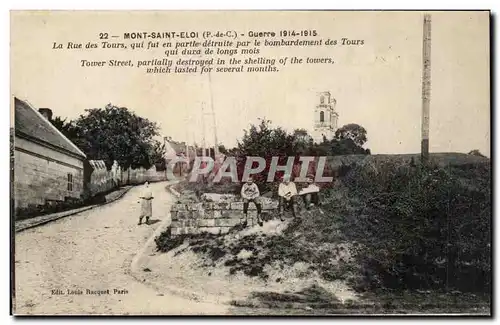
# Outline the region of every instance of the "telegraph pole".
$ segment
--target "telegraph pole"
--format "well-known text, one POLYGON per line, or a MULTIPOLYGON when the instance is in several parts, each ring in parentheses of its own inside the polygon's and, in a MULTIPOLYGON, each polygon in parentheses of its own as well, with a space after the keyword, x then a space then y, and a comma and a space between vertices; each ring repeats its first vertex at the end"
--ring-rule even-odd
POLYGON ((205 157, 206 155, 206 145, 205 128, 205 119, 204 106, 204 102, 202 102, 201 111, 202 109, 201 119, 202 117, 202 148, 203 146, 202 156, 205 157))
MULTIPOLYGON (((188 171, 190 167, 189 152, 189 132, 188 128, 189 124, 189 119, 186 115, 185 119, 185 123, 186 139, 186 151, 187 165, 187 169, 188 171)), ((187 111, 185 106, 185 112, 187 111)))
POLYGON ((423 63, 422 86, 422 128, 421 151, 421 158, 424 163, 428 161, 429 157, 429 128, 430 108, 431 86, 431 18, 430 14, 425 14, 423 24, 423 63))
POLYGON ((167 137, 165 136, 163 136, 163 145, 165 149, 164 159, 165 163, 165 177, 167 177, 168 164, 168 160, 166 152, 167 145, 166 147, 167 139, 167 137))
POLYGON ((209 72, 208 74, 209 82, 210 98, 212 114, 213 119, 214 137, 214 156, 217 157, 219 153, 218 143, 217 134, 217 129, 216 120, 213 102, 213 97, 211 79, 211 73, 209 72))

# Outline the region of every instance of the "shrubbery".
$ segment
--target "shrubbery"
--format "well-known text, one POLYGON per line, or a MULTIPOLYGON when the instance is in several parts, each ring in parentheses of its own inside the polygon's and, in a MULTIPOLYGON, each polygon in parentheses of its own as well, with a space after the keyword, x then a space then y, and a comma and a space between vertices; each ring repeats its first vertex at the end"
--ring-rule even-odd
POLYGON ((78 200, 73 200, 59 201, 55 203, 43 205, 29 205, 23 208, 19 207, 16 210, 16 218, 18 220, 27 218, 37 216, 60 212, 78 208, 79 208, 89 204, 83 200, 76 199, 78 200))
POLYGON ((491 227, 490 164, 479 164, 448 167, 399 165, 388 162, 378 166, 356 166, 341 180, 348 192, 348 205, 357 208, 342 218, 342 231, 348 240, 360 243, 357 247, 357 259, 365 274, 364 281, 358 284, 361 288, 380 287, 418 289, 457 289, 465 291, 489 291, 491 284, 491 227))
POLYGON ((44 205, 37 205, 31 204, 26 207, 19 207, 15 209, 15 216, 16 220, 20 220, 38 216, 61 212, 67 211, 72 209, 76 209, 96 204, 101 204, 106 202, 106 194, 113 190, 102 193, 95 196, 77 199, 73 198, 67 198, 63 201, 53 201, 44 205))

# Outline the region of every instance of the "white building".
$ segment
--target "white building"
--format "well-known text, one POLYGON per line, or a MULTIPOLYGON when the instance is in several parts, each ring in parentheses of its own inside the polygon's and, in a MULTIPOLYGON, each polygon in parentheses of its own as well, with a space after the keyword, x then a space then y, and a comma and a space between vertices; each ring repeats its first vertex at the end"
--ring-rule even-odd
POLYGON ((337 129, 338 118, 338 114, 335 110, 336 105, 336 101, 331 95, 329 91, 318 93, 319 104, 315 106, 314 115, 314 123, 312 136, 313 136, 314 141, 318 143, 323 141, 324 136, 328 139, 332 139, 334 136, 337 129))
POLYGON ((48 203, 61 202, 71 199, 80 199, 84 189, 84 163, 86 159, 86 155, 51 123, 52 112, 49 108, 36 109, 26 101, 14 97, 15 113, 14 167, 14 190, 15 208, 25 208, 31 206, 44 205, 48 203))

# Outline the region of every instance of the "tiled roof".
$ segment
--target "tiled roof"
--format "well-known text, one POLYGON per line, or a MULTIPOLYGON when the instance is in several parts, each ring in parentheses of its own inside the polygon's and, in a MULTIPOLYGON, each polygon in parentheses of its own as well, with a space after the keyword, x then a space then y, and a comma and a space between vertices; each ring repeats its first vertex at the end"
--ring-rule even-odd
POLYGON ((102 160, 90 160, 88 161, 90 165, 94 170, 97 169, 106 169, 106 166, 104 161, 102 160))
POLYGON ((22 134, 42 143, 49 146, 55 147, 69 153, 85 158, 85 154, 44 117, 33 107, 28 103, 17 98, 15 98, 15 130, 16 134, 22 134))

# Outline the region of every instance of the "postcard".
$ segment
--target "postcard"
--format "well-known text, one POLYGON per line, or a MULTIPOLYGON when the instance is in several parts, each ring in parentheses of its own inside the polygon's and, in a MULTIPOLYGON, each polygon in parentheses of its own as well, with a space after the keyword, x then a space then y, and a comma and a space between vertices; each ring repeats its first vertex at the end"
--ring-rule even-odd
POLYGON ((11 313, 17 316, 32 315, 248 315, 338 316, 353 315, 462 315, 491 316, 492 283, 490 73, 490 11, 56 11, 11 11, 11 153, 11 313))

